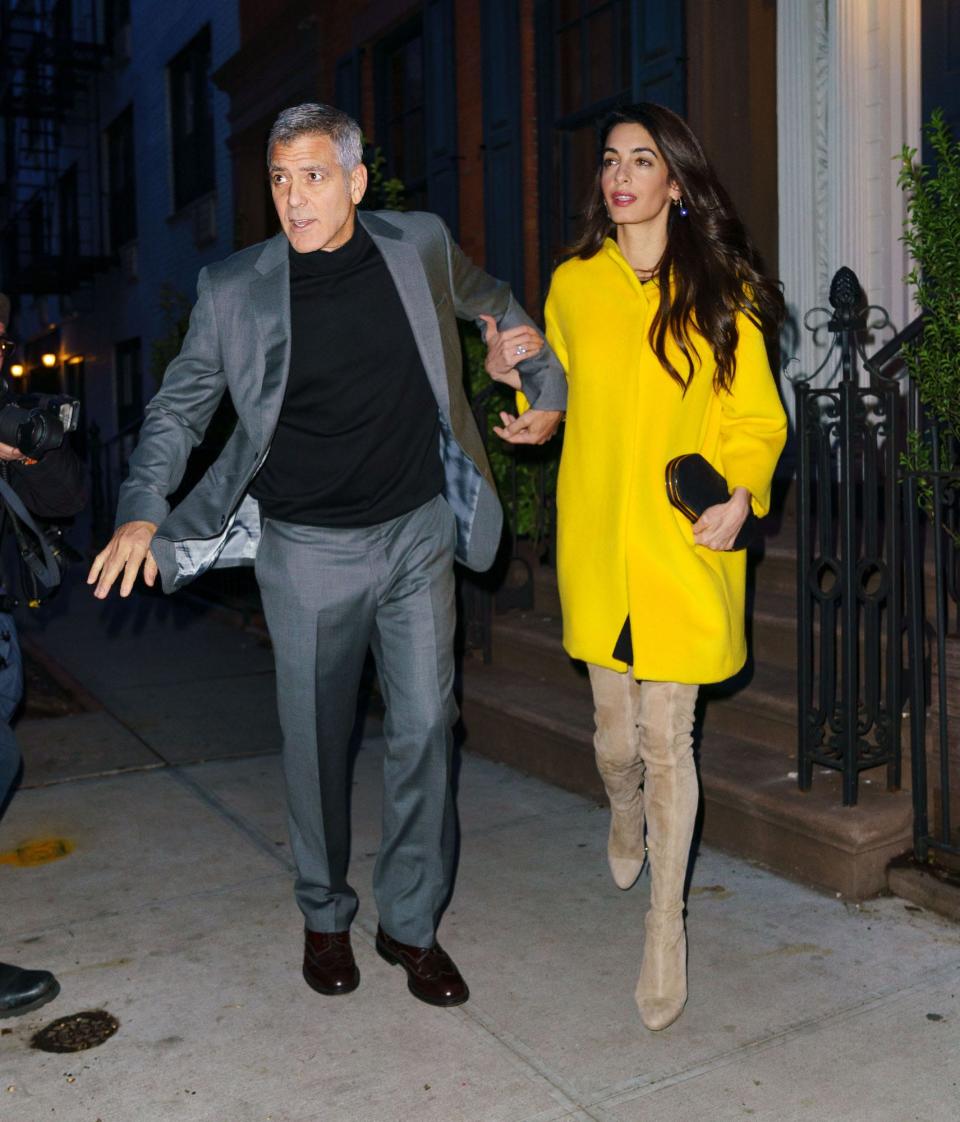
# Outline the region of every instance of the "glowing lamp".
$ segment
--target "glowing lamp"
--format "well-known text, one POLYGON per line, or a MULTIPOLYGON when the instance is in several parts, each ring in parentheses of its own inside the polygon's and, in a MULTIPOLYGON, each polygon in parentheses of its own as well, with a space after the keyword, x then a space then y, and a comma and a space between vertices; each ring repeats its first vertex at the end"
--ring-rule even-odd
POLYGON ((24 366, 18 362, 10 366, 10 373, 12 377, 17 378, 23 377, 24 373, 24 366))
POLYGON ((78 365, 83 363, 84 359, 82 355, 75 355, 70 357, 67 361, 69 365, 78 365))
POLYGON ((41 357, 42 365, 48 368, 51 368, 57 364, 57 356, 52 353, 44 353, 41 357))

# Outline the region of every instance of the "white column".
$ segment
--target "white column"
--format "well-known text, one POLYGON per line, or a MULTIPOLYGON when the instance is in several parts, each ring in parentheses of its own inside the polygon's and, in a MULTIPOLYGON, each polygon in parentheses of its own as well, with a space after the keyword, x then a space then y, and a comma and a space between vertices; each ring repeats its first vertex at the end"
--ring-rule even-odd
MULTIPOLYGON (((885 307, 898 330, 914 315, 910 295, 902 282, 909 265, 900 239, 905 211, 903 196, 896 183, 898 167, 895 157, 904 143, 917 146, 920 132, 919 0, 782 0, 778 5, 778 108, 780 267, 791 315, 801 321, 804 310, 816 304, 826 305, 830 279, 837 268, 846 264, 856 272, 870 303, 885 307)), ((798 342, 785 338, 785 355, 798 357, 787 369, 811 373, 824 360, 826 339, 814 341, 804 330, 798 342)), ((832 363, 816 381, 822 385, 833 373, 832 363)), ((877 347, 890 335, 883 332, 876 337, 877 347)))
MULTIPOLYGON (((827 214, 826 53, 826 0, 781 0, 777 8, 777 77, 779 237, 779 268, 788 310, 788 323, 783 338, 783 352, 787 373, 809 372, 818 365, 816 348, 802 321, 807 309, 822 300, 828 278, 826 223, 827 214)), ((789 383, 785 383, 785 400, 791 412, 793 404, 789 383)))

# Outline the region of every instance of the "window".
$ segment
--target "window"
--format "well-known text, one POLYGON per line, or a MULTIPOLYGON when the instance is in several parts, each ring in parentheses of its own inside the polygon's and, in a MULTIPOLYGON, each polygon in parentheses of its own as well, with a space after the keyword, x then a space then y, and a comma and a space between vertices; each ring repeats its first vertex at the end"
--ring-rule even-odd
POLYGON ((117 343, 115 347, 115 371, 116 383, 117 427, 119 431, 136 422, 142 417, 143 409, 141 367, 141 341, 138 337, 117 343))
POLYGON ((43 197, 38 194, 31 201, 28 206, 28 230, 30 258, 34 264, 41 260, 47 252, 46 217, 43 197))
POLYGON ((542 50, 549 53, 549 88, 544 91, 551 106, 552 130, 545 130, 552 139, 549 168, 553 191, 552 222, 547 239, 553 253, 573 240, 596 167, 595 119, 608 109, 631 98, 630 3, 626 0, 609 0, 605 3, 594 0, 562 0, 546 5, 542 50))
POLYGON ((63 174, 58 184, 59 246, 60 256, 72 260, 78 257, 80 248, 78 210, 78 177, 77 166, 75 164, 63 174))
POLYGON ((61 378, 62 366, 59 360, 51 366, 45 366, 42 362, 42 356, 47 353, 59 356, 61 352, 61 338, 59 329, 55 329, 33 339, 24 345, 24 359, 28 372, 28 385, 22 388, 32 393, 57 394, 62 393, 62 383, 61 378))
POLYGON ((386 160, 386 176, 400 178, 405 187, 405 204, 408 209, 428 209, 424 94, 423 37, 421 20, 417 19, 381 43, 377 50, 377 136, 386 160))
POLYGON ((55 39, 62 42, 69 41, 73 38, 73 14, 71 0, 55 0, 53 7, 53 31, 55 39))
POLYGON ((104 28, 104 42, 113 55, 115 61, 120 62, 129 60, 131 51, 131 21, 130 0, 103 0, 104 28))
POLYGON ((106 138, 107 160, 107 204, 111 251, 116 254, 122 246, 137 236, 133 117, 132 105, 123 110, 107 130, 106 138))
POLYGON ((521 140, 521 57, 519 37, 519 0, 501 0, 495 4, 486 4, 481 7, 483 109, 485 264, 488 273, 510 282, 514 293, 519 296, 524 292, 523 221, 524 191, 521 140))
POLYGON ((131 18, 131 7, 130 0, 104 0, 104 27, 106 41, 110 43, 129 26, 131 18))
POLYGON ((653 99, 682 113, 684 93, 682 5, 670 0, 576 0, 536 0, 540 118, 549 126, 540 130, 541 242, 541 274, 545 283, 561 249, 572 242, 579 231, 579 220, 597 165, 595 124, 602 115, 619 104, 653 99))
POLYGON ((174 209, 178 210, 202 195, 212 191, 215 185, 212 92, 210 80, 211 56, 211 37, 208 25, 169 63, 169 105, 172 147, 174 209))

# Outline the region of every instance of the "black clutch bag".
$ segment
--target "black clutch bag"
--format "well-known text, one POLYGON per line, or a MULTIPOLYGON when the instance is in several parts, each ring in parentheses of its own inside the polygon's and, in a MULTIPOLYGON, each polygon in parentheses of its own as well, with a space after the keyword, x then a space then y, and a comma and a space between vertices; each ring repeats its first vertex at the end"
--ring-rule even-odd
MULTIPOLYGON (((728 502, 730 494, 725 478, 699 453, 680 455, 668 462, 665 473, 667 494, 670 502, 692 522, 696 522, 704 510, 712 506, 728 502)), ((732 547, 733 551, 745 548, 756 538, 760 521, 751 510, 732 547)))
MULTIPOLYGON (((712 506, 728 502, 730 494, 725 478, 699 453, 679 455, 667 463, 665 474, 667 494, 670 502, 694 524, 705 510, 712 506)), ((613 656, 629 665, 633 663, 632 641, 628 617, 616 641, 613 656)), ((750 511, 733 545, 732 550, 745 549, 758 533, 759 519, 750 511)))

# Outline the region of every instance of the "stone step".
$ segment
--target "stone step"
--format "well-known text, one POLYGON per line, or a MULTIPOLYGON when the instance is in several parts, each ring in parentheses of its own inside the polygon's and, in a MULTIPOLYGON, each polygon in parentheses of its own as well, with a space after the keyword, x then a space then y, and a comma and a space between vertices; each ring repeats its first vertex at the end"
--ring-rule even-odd
POLYGON ((781 874, 857 901, 885 891, 889 861, 911 849, 912 842, 912 802, 908 791, 887 792, 883 768, 861 778, 858 805, 843 808, 840 774, 828 769, 817 769, 811 791, 803 792, 798 788, 793 757, 778 757, 740 739, 711 731, 701 754, 701 774, 704 796, 704 841, 765 864, 781 874))
MULTIPOLYGON (((793 667, 751 659, 743 671, 727 683, 703 688, 703 694, 713 727, 751 742, 796 751, 796 679, 793 667)), ((582 697, 590 709, 590 689, 585 667, 567 656, 561 645, 561 622, 558 617, 536 613, 511 612, 494 618, 493 664, 507 673, 562 690, 570 699, 582 697)))
MULTIPOLYGON (((841 804, 840 779, 836 773, 819 768, 810 793, 798 791, 793 753, 787 747, 731 734, 719 727, 716 708, 711 702, 706 708, 699 754, 704 797, 704 841, 766 864, 785 875, 853 899, 862 899, 885 889, 885 870, 890 859, 909 848, 911 841, 911 808, 909 794, 885 792, 883 771, 863 778, 859 806, 845 809, 841 804)), ((525 673, 467 658, 464 665, 462 704, 467 748, 603 803, 603 787, 595 768, 592 743, 592 708, 587 681, 571 664, 568 678, 559 684, 547 674, 525 673)))
POLYGON ((727 682, 703 687, 702 692, 707 724, 710 730, 736 737, 744 742, 777 750, 795 760, 797 744, 797 689, 794 669, 758 662, 750 658, 743 671, 727 682))
POLYGON ((575 667, 570 667, 571 683, 558 684, 548 675, 520 672, 500 664, 485 665, 477 659, 465 657, 463 667, 463 694, 461 707, 467 748, 567 789, 601 801, 605 798, 601 782, 595 768, 592 742, 593 730, 593 712, 589 686, 584 672, 582 682, 578 682, 575 667))

